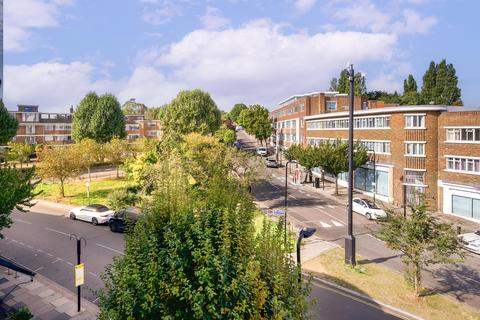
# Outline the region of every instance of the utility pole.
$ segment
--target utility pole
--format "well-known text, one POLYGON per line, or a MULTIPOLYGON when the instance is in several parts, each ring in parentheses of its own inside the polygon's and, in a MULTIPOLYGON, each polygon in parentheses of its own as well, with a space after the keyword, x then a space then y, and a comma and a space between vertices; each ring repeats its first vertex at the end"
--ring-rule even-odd
POLYGON ((348 139, 349 150, 348 191, 348 234, 345 238, 345 264, 356 265, 355 252, 355 238, 353 234, 353 214, 352 210, 353 188, 353 142, 354 134, 353 129, 354 123, 353 119, 354 111, 354 71, 353 66, 354 65, 350 64, 348 72, 349 72, 350 92, 349 117, 349 141, 348 139))

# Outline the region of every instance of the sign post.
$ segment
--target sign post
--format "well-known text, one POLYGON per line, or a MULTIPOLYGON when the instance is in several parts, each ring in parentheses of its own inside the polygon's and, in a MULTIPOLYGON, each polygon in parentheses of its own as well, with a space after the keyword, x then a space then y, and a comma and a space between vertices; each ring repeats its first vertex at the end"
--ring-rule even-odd
POLYGON ((70 235, 70 239, 72 239, 72 237, 76 239, 77 259, 77 265, 75 265, 74 270, 75 285, 77 288, 77 312, 80 312, 81 308, 81 287, 84 283, 84 263, 81 263, 81 241, 83 238, 86 247, 86 239, 82 237, 78 238, 75 234, 70 235))

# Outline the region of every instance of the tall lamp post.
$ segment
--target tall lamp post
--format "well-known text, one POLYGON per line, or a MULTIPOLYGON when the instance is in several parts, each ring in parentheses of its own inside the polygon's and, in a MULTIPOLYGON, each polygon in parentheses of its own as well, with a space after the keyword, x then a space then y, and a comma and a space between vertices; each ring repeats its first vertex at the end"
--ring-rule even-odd
POLYGON ((347 210, 348 216, 348 234, 345 238, 345 263, 347 264, 356 265, 355 252, 355 238, 353 235, 353 214, 352 210, 353 188, 353 153, 354 149, 353 144, 353 125, 354 103, 354 71, 352 63, 348 70, 349 75, 350 91, 349 118, 349 138, 348 140, 349 150, 348 191, 348 206, 347 210))
POLYGON ((285 181, 284 200, 284 208, 285 206, 284 215, 284 237, 285 247, 287 244, 287 219, 288 193, 288 167, 290 163, 296 163, 296 161, 294 160, 289 160, 286 162, 285 169, 285 181))
POLYGON ((375 205, 376 199, 377 181, 376 172, 376 156, 375 147, 374 145, 373 152, 373 172, 374 176, 373 187, 373 201, 375 205))
POLYGON ((299 268, 299 282, 301 282, 301 259, 300 248, 302 239, 311 237, 316 231, 316 228, 304 227, 306 228, 301 229, 301 230, 298 237, 296 246, 297 258, 297 265, 299 268))

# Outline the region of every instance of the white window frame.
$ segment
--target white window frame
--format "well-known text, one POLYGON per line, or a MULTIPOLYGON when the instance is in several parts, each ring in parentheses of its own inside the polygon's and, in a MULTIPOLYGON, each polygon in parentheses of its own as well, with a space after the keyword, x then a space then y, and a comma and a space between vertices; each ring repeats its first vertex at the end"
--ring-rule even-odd
POLYGON ((476 144, 480 144, 480 126, 467 126, 463 127, 445 127, 445 131, 446 143, 459 143, 476 144), (472 136, 472 140, 463 139, 466 135, 468 131, 471 131, 472 136))
POLYGON ((405 120, 405 129, 424 129, 426 128, 425 124, 426 118, 426 114, 404 114, 405 120))
POLYGON ((445 155, 445 167, 444 172, 454 172, 459 173, 476 175, 480 175, 480 157, 454 156, 456 155, 445 155), (471 168, 471 170, 468 169, 471 168))
POLYGON ((406 141, 404 142, 405 146, 405 152, 404 156, 413 157, 426 157, 425 146, 426 142, 424 141, 406 141), (421 148, 422 153, 419 153, 419 152, 421 148), (410 150, 409 145, 411 145, 411 149, 410 150))
POLYGON ((337 101, 326 101, 325 107, 326 105, 326 110, 337 110, 337 101), (331 104, 334 104, 335 106, 335 108, 330 108, 329 106, 329 102, 331 106, 331 104))

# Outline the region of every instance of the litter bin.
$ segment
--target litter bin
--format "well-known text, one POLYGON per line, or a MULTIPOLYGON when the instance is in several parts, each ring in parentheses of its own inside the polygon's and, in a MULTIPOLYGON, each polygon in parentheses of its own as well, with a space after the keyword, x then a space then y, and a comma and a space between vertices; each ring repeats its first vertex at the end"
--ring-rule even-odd
POLYGON ((315 178, 315 188, 319 188, 320 186, 320 178, 316 177, 315 178))

